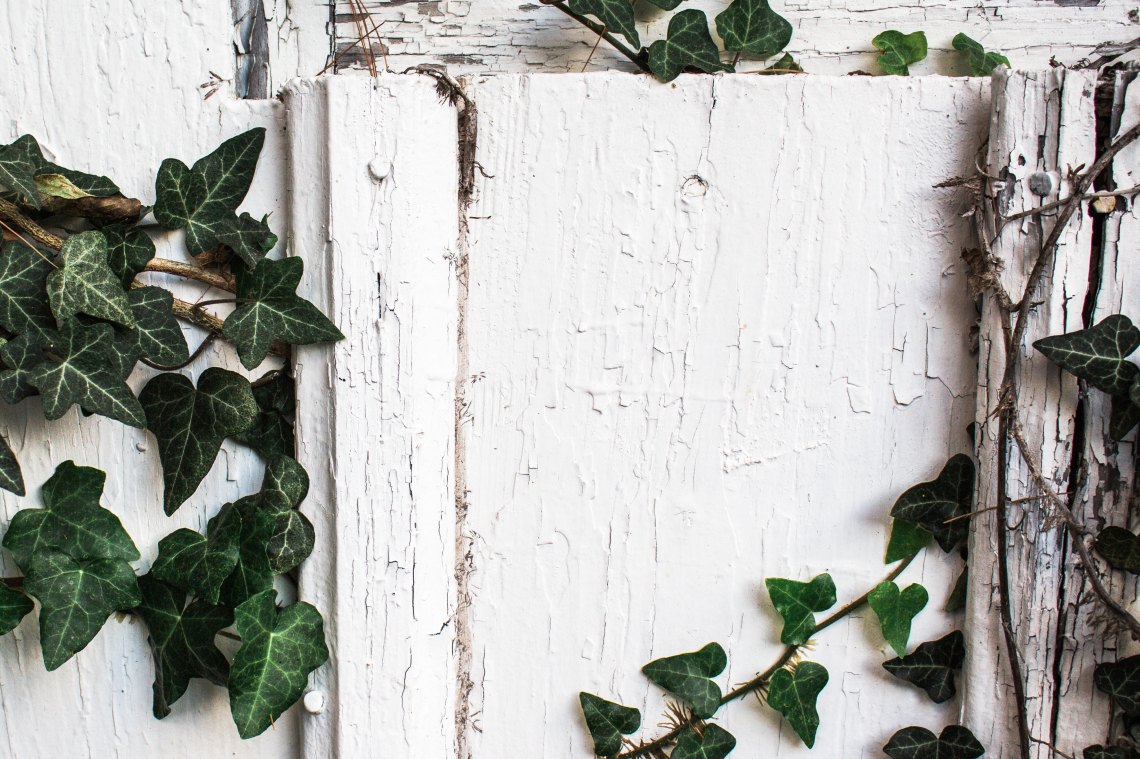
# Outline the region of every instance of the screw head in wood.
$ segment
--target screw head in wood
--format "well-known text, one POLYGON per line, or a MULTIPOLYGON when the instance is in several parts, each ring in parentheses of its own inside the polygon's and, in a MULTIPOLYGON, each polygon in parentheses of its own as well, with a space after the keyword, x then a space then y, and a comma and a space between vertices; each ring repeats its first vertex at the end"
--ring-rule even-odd
POLYGON ((325 696, 322 690, 313 690, 306 693, 303 698, 303 705, 306 711, 311 714, 318 714, 322 713, 325 707, 325 696))
POLYGON ((1041 197, 1045 197, 1053 193, 1055 183, 1052 174, 1048 172, 1035 172, 1027 177, 1027 184, 1030 191, 1034 194, 1041 197))

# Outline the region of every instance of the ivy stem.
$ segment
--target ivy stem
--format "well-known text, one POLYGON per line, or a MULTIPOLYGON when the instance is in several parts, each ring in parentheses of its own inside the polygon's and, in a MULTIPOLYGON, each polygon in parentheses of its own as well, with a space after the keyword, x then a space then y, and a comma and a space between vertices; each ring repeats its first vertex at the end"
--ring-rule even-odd
POLYGON ((595 33, 640 68, 643 72, 652 73, 647 63, 639 53, 635 52, 607 31, 604 25, 595 22, 571 10, 566 4, 564 0, 540 0, 544 4, 549 5, 558 9, 595 33))
MULTIPOLYGON (((719 707, 765 688, 774 674, 793 660, 806 644, 787 646, 779 657, 772 665, 752 679, 725 694, 719 702, 719 707)), ((658 738, 618 755, 617 759, 633 759, 650 756, 676 742, 680 735, 700 722, 700 718, 692 715, 658 738)), ((848 603, 813 627, 809 636, 814 636, 856 611, 866 604, 874 588, 848 603)), ((918 551, 899 563, 879 584, 896 580, 918 555, 918 551)))
POLYGON ((211 272, 194 265, 163 258, 154 258, 146 264, 144 271, 171 274, 203 283, 220 290, 231 293, 236 292, 236 285, 233 278, 219 273, 211 272))
POLYGON ((25 216, 15 204, 5 199, 0 198, 0 216, 20 228, 38 242, 56 251, 61 250, 63 239, 49 232, 37 223, 25 216))

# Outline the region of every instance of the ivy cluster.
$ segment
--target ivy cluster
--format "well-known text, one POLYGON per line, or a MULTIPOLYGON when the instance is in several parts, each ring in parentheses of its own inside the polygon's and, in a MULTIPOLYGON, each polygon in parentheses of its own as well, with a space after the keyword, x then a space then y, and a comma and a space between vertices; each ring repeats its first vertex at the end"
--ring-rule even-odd
MULTIPOLYGON (((334 324, 295 291, 304 273, 300 258, 267 259, 277 240, 266 221, 236 211, 249 190, 264 140, 263 128, 235 136, 190 166, 169 158, 158 168, 153 209, 125 197, 110 179, 64 168, 45 159, 36 140, 27 134, 0 149, 0 368, 0 398, 13 405, 35 395, 47 419, 58 419, 74 406, 146 431, 155 437, 163 472, 165 513, 172 514, 197 490, 227 437, 256 450, 267 464, 261 491, 219 507, 203 533, 181 528, 163 538, 147 574, 135 576, 140 552, 114 513, 101 505, 105 473, 64 461, 41 488, 42 508, 24 508, 13 517, 1 542, 24 575, 0 582, 0 634, 11 632, 39 601, 40 642, 46 669, 55 670, 85 648, 114 612, 134 613, 146 624, 154 661, 153 714, 161 720, 196 677, 227 688, 233 717, 243 739, 260 734, 302 695, 309 673, 327 660, 321 613, 305 602, 278 607, 276 587, 313 551, 314 527, 298 509, 308 492, 308 475, 293 457, 293 380, 282 370, 271 371, 256 382, 220 367, 208 367, 193 380, 180 373, 216 337, 232 343, 244 368, 256 370, 271 352, 287 356, 288 346, 339 340, 343 337, 334 324), (191 304, 143 279, 148 272, 178 275, 210 285, 230 297, 191 304), (182 230, 193 263, 157 258, 149 212, 161 230, 182 230), (206 329, 202 346, 191 355, 179 319, 206 329), (137 397, 126 382, 141 362, 155 370, 137 397), (230 660, 217 645, 219 635, 241 642, 230 660), (208 306, 231 307, 224 319, 205 310, 208 306)), ((0 487, 22 496, 26 490, 20 467, 8 444, 0 439, 0 487)))
MULTIPOLYGON (((643 48, 636 26, 635 7, 638 0, 542 0, 584 24, 644 70, 668 83, 684 72, 733 72, 742 55, 762 61, 783 53, 763 74, 803 73, 803 69, 785 49, 793 37, 793 24, 770 7, 768 0, 734 0, 714 19, 716 32, 722 42, 722 47, 717 45, 704 12, 697 9, 680 10, 669 19, 666 37, 643 48), (733 54, 732 63, 722 61, 722 51, 733 54), (629 45, 624 44, 612 35, 621 35, 629 45)), ((871 43, 879 51, 878 64, 886 74, 909 75, 909 65, 927 58, 928 44, 923 31, 905 34, 896 30, 887 30, 875 37, 871 43)), ((1009 66, 1009 60, 999 53, 986 51, 982 45, 962 32, 951 40, 971 76, 989 76, 998 65, 1009 66)), ((675 11, 684 0, 645 0, 664 11, 675 11)))

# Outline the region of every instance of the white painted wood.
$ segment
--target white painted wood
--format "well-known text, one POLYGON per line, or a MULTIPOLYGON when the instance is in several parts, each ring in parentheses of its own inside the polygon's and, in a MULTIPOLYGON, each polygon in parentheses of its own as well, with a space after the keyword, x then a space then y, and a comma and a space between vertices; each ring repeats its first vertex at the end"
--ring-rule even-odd
MULTIPOLYGON (((957 217, 966 199, 932 185, 969 170, 987 132, 989 105, 984 82, 933 77, 920 79, 685 77, 669 88, 642 77, 600 74, 580 76, 504 76, 475 79, 468 91, 479 105, 478 198, 470 210, 470 295, 465 305, 470 376, 463 390, 469 532, 474 539, 470 757, 590 755, 575 696, 582 689, 644 708, 645 735, 654 734, 665 700, 637 671, 648 660, 719 641, 729 648, 730 669, 717 681, 740 683, 768 665, 778 653, 779 623, 763 589, 764 577, 806 578, 830 570, 845 601, 872 587, 882 576, 890 506, 903 488, 934 475, 951 454, 968 450, 976 377, 969 332, 975 317, 958 252, 969 242, 968 222, 957 217)), ((893 731, 913 722, 938 727, 956 720, 951 706, 937 707, 881 670, 889 652, 869 611, 824 633, 809 658, 827 665, 832 678, 820 701, 824 724, 811 754, 774 712, 748 701, 724 709, 722 723, 740 738, 740 756, 876 757, 893 731)), ((961 564, 935 548, 902 578, 931 588, 931 606, 915 621, 914 642, 941 636, 962 620, 940 612, 961 564)))
MULTIPOLYGON (((1005 52, 1017 68, 1046 69, 1052 57, 1067 65, 1075 64, 1101 42, 1131 40, 1140 34, 1135 5, 1131 0, 913 0, 904 3, 879 0, 773 0, 772 6, 794 25, 794 35, 788 50, 812 73, 844 74, 857 69, 878 73, 871 39, 891 27, 907 32, 925 30, 931 47, 929 59, 911 68, 914 74, 965 74, 951 41, 956 33, 965 32, 990 48, 1005 52)), ((364 0, 389 48, 389 62, 395 72, 421 63, 444 64, 457 73, 514 72, 579 72, 588 61, 591 70, 632 70, 632 65, 604 43, 590 56, 598 38, 555 9, 539 3, 514 0, 364 0)), ((669 15, 642 1, 637 9, 643 46, 664 35, 669 15)), ((342 49, 360 37, 347 0, 337 0, 336 44, 342 49)), ((728 5, 727 0, 689 0, 684 7, 703 9, 711 20, 728 5)), ((740 71, 756 70, 768 64, 743 61, 740 71)))
MULTIPOLYGON (((1071 755, 1104 738, 1105 703, 1091 694, 1091 657, 1099 655, 1084 620, 1096 610, 1078 603, 1092 593, 1072 591, 1075 576, 1066 534, 1057 521, 1048 519, 1042 502, 1026 498, 1040 495, 1021 456, 1012 449, 1007 470, 1009 505, 1007 541, 1011 614, 1024 681, 1030 734, 1071 755), (1074 645, 1083 647, 1074 666, 1055 669, 1063 656, 1071 656, 1074 645)), ((1040 198, 1029 191, 1027 177, 1036 171, 1061 172, 1094 162, 1094 74, 1056 70, 1036 73, 996 73, 988 164, 990 174, 1003 178, 994 203, 999 213, 1010 215, 1068 195, 1067 183, 1057 182, 1053 196, 1040 198)), ((989 511, 974 519, 970 547, 970 584, 967 626, 969 643, 964 678, 963 720, 988 748, 987 757, 1019 757, 1015 699, 999 613, 998 532, 995 512, 989 511)), ((1058 492, 1068 492, 1077 397, 1076 378, 1062 373, 1031 347, 1021 347, 1019 408, 1027 440, 1042 471, 1058 492)), ((1028 296, 1041 303, 1032 310, 1025 342, 1082 328, 1081 311, 1089 281, 1092 225, 1079 213, 1065 231, 1040 290, 1028 296)), ((993 299, 985 298, 981 325, 978 406, 979 509, 996 504, 998 481, 998 429, 995 417, 1005 365, 1001 319, 993 299)), ((1014 301, 1020 298, 1044 236, 1050 232, 1052 217, 1005 225, 995 239, 994 254, 1006 263, 1000 279, 1014 301)), ((1033 745, 1030 757, 1052 757, 1048 746, 1033 745)))
POLYGON ((309 296, 340 325, 348 338, 332 349, 300 349, 295 362, 298 385, 298 457, 314 478, 308 513, 317 527, 318 546, 304 568, 301 596, 327 612, 327 634, 335 665, 318 671, 312 686, 326 695, 323 712, 304 719, 304 757, 444 757, 453 752, 455 673, 455 412, 459 304, 454 266, 458 236, 456 116, 427 77, 337 77, 293 84, 287 90, 292 197, 289 250, 313 263, 308 272, 309 296))

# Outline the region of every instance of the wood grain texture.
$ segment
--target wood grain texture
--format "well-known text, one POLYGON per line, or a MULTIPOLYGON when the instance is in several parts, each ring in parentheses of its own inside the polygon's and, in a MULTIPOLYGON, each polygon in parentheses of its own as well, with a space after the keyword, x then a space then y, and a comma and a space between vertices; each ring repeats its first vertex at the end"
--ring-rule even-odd
MULTIPOLYGON (((931 186, 968 169, 985 137, 990 104, 984 82, 939 78, 917 79, 685 77, 669 88, 642 77, 597 74, 580 76, 503 76, 474 79, 468 91, 479 105, 478 195, 470 211, 470 288, 466 333, 470 362, 465 433, 470 530, 475 539, 471 756, 589 756, 591 743, 578 714, 576 692, 585 689, 644 709, 648 734, 658 722, 665 700, 637 671, 648 660, 720 641, 729 648, 730 668, 717 682, 738 684, 769 664, 778 651, 779 624, 762 585, 765 577, 807 578, 829 570, 844 601, 870 588, 882 575, 890 506, 904 488, 933 476, 951 454, 968 450, 977 372, 969 335, 975 316, 958 253, 970 237, 958 214, 967 199, 931 186)), ((821 696, 822 725, 814 756, 872 757, 902 723, 946 724, 950 711, 890 677, 879 665, 891 656, 869 611, 822 634, 810 658, 828 666, 832 680, 821 696)), ((811 756, 775 712, 743 702, 725 710, 722 723, 740 738, 742 755, 811 756)), ((916 620, 914 643, 942 636, 962 620, 939 612, 962 564, 934 549, 902 577, 931 588, 931 606, 916 620)))
MULTIPOLYGON (((989 48, 1005 52, 1018 69, 1045 69, 1052 56, 1071 66, 1102 42, 1130 40, 1140 35, 1140 22, 1130 15, 1137 9, 1130 0, 923 0, 902 3, 879 0, 774 0, 772 6, 794 25, 794 36, 788 50, 812 73, 844 74, 859 69, 879 74, 870 40, 885 29, 926 30, 931 48, 929 59, 912 67, 912 74, 965 74, 951 41, 957 32, 966 32, 989 48)), ((579 72, 589 59, 591 70, 632 70, 632 64, 603 43, 590 58, 598 38, 555 9, 533 2, 514 0, 364 0, 389 49, 389 61, 394 72, 423 63, 442 64, 459 73, 512 72, 579 72)), ((664 35, 669 15, 642 1, 636 9, 644 45, 664 35)), ((360 36, 347 1, 336 0, 336 45, 342 50, 360 36)), ((728 5, 727 0, 690 0, 683 6, 704 10, 711 20, 728 5)), ((744 60, 740 70, 751 71, 768 65, 744 60)))

